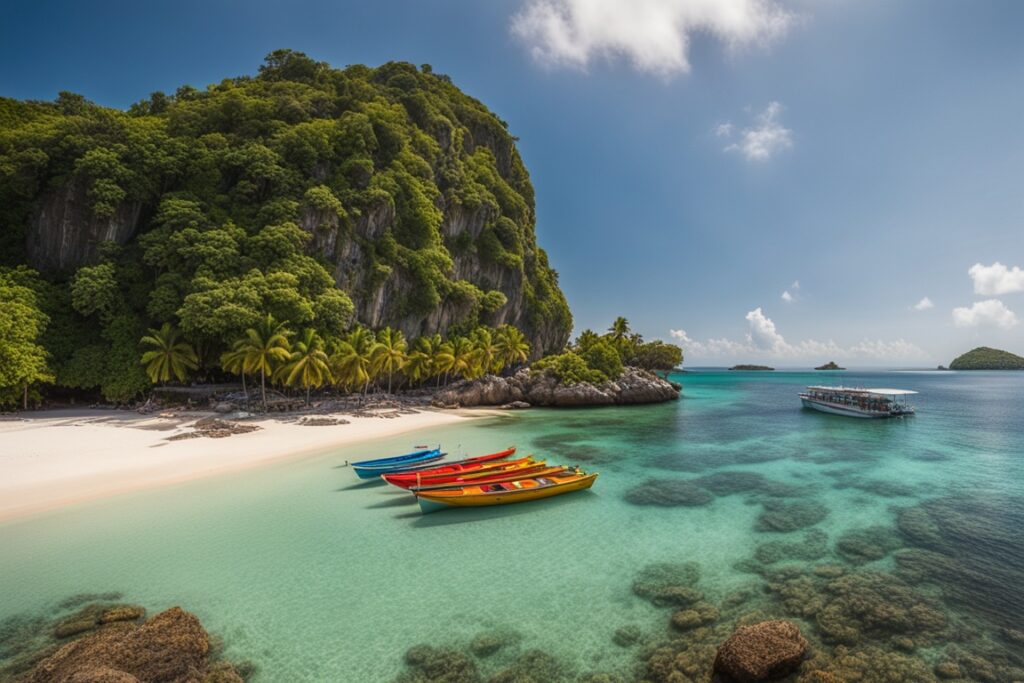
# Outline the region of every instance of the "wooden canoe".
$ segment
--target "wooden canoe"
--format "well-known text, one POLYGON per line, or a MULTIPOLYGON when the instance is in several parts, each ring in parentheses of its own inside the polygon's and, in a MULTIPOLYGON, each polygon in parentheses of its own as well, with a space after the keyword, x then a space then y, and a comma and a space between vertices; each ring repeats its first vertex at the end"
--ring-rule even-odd
POLYGON ((521 469, 537 462, 531 455, 513 460, 473 463, 463 466, 457 466, 450 468, 436 468, 394 473, 382 475, 382 479, 398 487, 405 488, 426 482, 439 483, 473 475, 501 471, 521 469))
POLYGON ((460 488, 464 486, 511 481, 530 478, 547 477, 565 472, 571 468, 564 466, 551 466, 542 461, 533 464, 529 467, 518 470, 481 473, 472 477, 460 479, 444 483, 426 483, 422 485, 409 487, 409 491, 415 493, 421 491, 427 491, 443 489, 460 488))
POLYGON ((525 502, 591 488, 598 474, 586 474, 577 469, 569 473, 547 477, 528 478, 507 482, 473 485, 456 488, 419 492, 415 494, 422 510, 425 513, 448 507, 469 507, 498 505, 525 502))

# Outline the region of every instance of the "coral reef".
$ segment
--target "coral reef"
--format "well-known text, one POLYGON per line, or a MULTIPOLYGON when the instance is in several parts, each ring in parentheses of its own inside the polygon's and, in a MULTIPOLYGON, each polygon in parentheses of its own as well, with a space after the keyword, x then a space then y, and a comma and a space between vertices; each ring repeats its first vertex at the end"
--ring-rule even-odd
POLYGON ((853 564, 862 564, 881 559, 902 546, 902 540, 897 532, 889 527, 879 526, 874 526, 863 528, 851 529, 840 535, 836 543, 836 552, 849 562, 853 564))
POLYGON ((794 531, 814 525, 825 519, 829 512, 827 507, 820 503, 812 501, 804 501, 786 502, 769 500, 762 503, 764 510, 758 518, 756 526, 757 531, 782 532, 794 531))
POLYGON ((781 678, 795 671, 800 665, 808 648, 808 643, 796 625, 789 621, 775 620, 738 627, 717 651, 714 666, 715 671, 724 673, 739 683, 753 683, 767 679, 781 678))
POLYGON ((702 488, 694 484, 690 480, 678 479, 651 479, 631 489, 625 495, 625 500, 633 505, 675 507, 673 506, 696 507, 707 505, 714 500, 714 496, 702 488))

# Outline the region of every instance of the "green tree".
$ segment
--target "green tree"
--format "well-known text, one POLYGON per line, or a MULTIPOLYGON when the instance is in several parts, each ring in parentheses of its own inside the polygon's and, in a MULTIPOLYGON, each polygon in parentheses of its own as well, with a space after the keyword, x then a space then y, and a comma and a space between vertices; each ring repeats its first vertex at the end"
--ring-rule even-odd
POLYGON ((657 340, 652 342, 639 345, 634 358, 631 362, 638 367, 655 372, 662 372, 666 374, 683 363, 683 350, 678 346, 657 340))
POLYGON ((497 347, 497 352, 503 367, 510 367, 515 368, 528 360, 530 352, 530 345, 523 333, 514 326, 506 324, 498 328, 495 335, 495 343, 497 347))
POLYGON ((24 267, 13 271, 0 269, 0 404, 15 403, 20 397, 23 409, 28 408, 30 386, 39 382, 53 382, 54 378, 48 367, 48 354, 39 341, 50 319, 40 310, 35 290, 30 286, 35 280, 35 273, 24 267))
POLYGON ((609 330, 611 337, 615 342, 625 338, 629 334, 630 330, 629 322, 625 317, 619 316, 613 322, 609 330))
POLYGON ((408 361, 404 371, 412 382, 417 383, 424 381, 435 374, 435 358, 438 348, 441 344, 441 339, 439 335, 425 335, 416 339, 413 345, 413 349, 408 355, 408 361))
POLYGON ((408 360, 406 352, 408 345, 402 332, 389 327, 385 327, 377 333, 377 343, 372 352, 371 363, 376 374, 386 373, 388 377, 387 391, 390 395, 392 389, 392 382, 394 373, 402 370, 408 360))
POLYGON ((478 349, 472 340, 466 337, 456 337, 450 341, 451 349, 450 353, 451 359, 450 372, 465 379, 474 379, 484 374, 478 349))
POLYGON ((236 343, 235 349, 245 352, 244 370, 253 373, 259 372, 261 383, 261 399, 265 411, 267 406, 265 388, 267 375, 272 376, 279 365, 290 360, 290 332, 284 323, 276 321, 272 315, 267 314, 256 327, 247 329, 244 336, 236 343))
POLYGON ((600 373, 604 379, 616 379, 622 374, 623 363, 618 351, 609 340, 601 339, 594 343, 584 352, 580 354, 589 368, 600 373))
POLYGON ((367 328, 360 326, 351 330, 347 336, 337 342, 330 357, 331 370, 336 381, 350 391, 356 387, 362 387, 366 391, 373 377, 372 370, 372 353, 376 343, 374 336, 367 328))
POLYGON ((601 338, 593 330, 585 329, 577 338, 575 342, 575 349, 578 353, 582 353, 589 349, 589 348, 601 338))
POLYGON ((184 382, 189 370, 196 370, 199 365, 197 356, 193 346, 183 339, 179 330, 170 323, 165 323, 158 329, 150 328, 147 335, 141 338, 140 344, 151 348, 142 354, 141 361, 151 382, 155 384, 168 382, 173 378, 180 382, 184 382))
POLYGON ((324 349, 324 341, 313 328, 305 328, 300 337, 292 345, 292 351, 288 360, 278 368, 275 374, 285 385, 306 388, 306 405, 310 402, 310 388, 317 388, 333 381, 330 369, 328 356, 324 349))
POLYGON ((236 341, 232 348, 221 355, 221 365, 224 370, 230 373, 240 375, 242 382, 243 392, 248 402, 249 398, 246 385, 246 350, 243 348, 245 340, 240 339, 236 341))
POLYGON ((501 356, 499 347, 495 341, 492 329, 485 327, 479 327, 473 333, 471 338, 475 347, 476 361, 482 374, 492 373, 499 374, 505 365, 501 356))

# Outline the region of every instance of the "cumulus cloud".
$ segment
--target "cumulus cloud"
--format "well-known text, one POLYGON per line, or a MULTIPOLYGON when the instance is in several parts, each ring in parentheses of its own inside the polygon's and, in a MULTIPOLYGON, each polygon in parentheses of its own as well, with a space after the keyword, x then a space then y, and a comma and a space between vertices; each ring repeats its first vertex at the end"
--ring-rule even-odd
POLYGON ((953 309, 952 314, 954 324, 959 327, 995 326, 1008 329, 1017 325, 1019 321, 1015 313, 1004 305, 1002 301, 995 299, 989 299, 976 302, 971 307, 958 307, 953 309))
POLYGON ((596 58, 626 58, 637 70, 666 77, 690 71, 689 53, 691 38, 696 34, 712 35, 732 49, 747 45, 765 44, 783 35, 795 21, 794 15, 784 9, 774 0, 587 0, 526 0, 525 4, 512 18, 510 31, 527 45, 532 55, 539 63, 550 66, 566 66, 584 69, 596 58))
POLYGON ((782 300, 788 303, 793 301, 794 297, 788 290, 784 290, 781 296, 782 300))
POLYGON ((927 358, 925 352, 915 344, 902 339, 891 341, 866 339, 849 346, 843 346, 831 340, 825 341, 808 339, 793 343, 786 340, 773 321, 759 307, 745 314, 748 330, 744 339, 713 338, 703 341, 693 339, 682 329, 670 329, 670 336, 681 345, 687 358, 708 359, 717 358, 799 360, 846 359, 883 361, 906 360, 921 360, 927 358))
MULTIPOLYGON (((736 140, 723 149, 727 152, 738 152, 751 161, 766 161, 779 152, 791 148, 793 144, 791 130, 783 126, 779 119, 783 108, 779 102, 773 101, 760 113, 756 116, 752 126, 740 130, 736 136, 736 140)), ((733 138, 733 123, 719 123, 715 132, 721 137, 733 138)))
POLYGON ((978 262, 967 271, 974 283, 974 290, 975 294, 991 296, 1024 291, 1024 270, 1017 266, 1008 267, 997 261, 987 267, 978 262))
POLYGON ((917 311, 921 311, 928 310, 934 308, 934 304, 929 297, 925 296, 918 302, 911 307, 917 311))

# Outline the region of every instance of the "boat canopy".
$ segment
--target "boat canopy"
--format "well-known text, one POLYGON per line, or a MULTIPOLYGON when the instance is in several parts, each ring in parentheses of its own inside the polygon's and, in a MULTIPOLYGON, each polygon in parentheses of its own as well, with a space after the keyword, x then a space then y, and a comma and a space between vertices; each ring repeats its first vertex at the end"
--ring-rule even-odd
POLYGON ((808 389, 836 393, 863 394, 881 396, 896 396, 917 394, 917 391, 901 389, 887 388, 858 388, 838 386, 809 386, 808 389))

